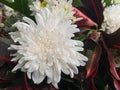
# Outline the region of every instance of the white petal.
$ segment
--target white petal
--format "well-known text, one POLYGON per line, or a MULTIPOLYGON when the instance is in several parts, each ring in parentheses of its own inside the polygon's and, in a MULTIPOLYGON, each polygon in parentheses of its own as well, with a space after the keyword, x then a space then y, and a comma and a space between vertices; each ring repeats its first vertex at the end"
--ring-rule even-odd
POLYGON ((32 78, 34 82, 34 83, 38 84, 42 82, 44 80, 45 76, 43 75, 39 75, 41 74, 37 71, 35 72, 33 72, 32 77, 32 78))
POLYGON ((37 13, 35 16, 36 20, 38 25, 43 26, 45 26, 45 23, 41 15, 37 13))
POLYGON ((76 66, 73 65, 68 63, 68 66, 72 69, 75 74, 78 74, 78 70, 76 66))
POLYGON ((22 56, 22 55, 17 54, 17 56, 11 59, 11 61, 15 61, 19 60, 22 56))
POLYGON ((25 63, 26 62, 24 62, 20 64, 17 64, 12 70, 13 72, 21 68, 21 66, 22 68, 25 63))
POLYGON ((20 49, 23 48, 19 45, 10 45, 12 46, 7 49, 12 50, 20 49))
POLYGON ((77 51, 82 51, 85 50, 81 47, 75 47, 74 50, 77 51))
POLYGON ((30 62, 27 62, 24 67, 27 69, 31 67, 30 64, 30 62))
POLYGON ((46 75, 50 78, 54 77, 53 76, 53 71, 51 67, 49 67, 46 71, 46 75))
POLYGON ((85 66, 87 64, 81 60, 79 60, 79 66, 82 65, 80 66, 85 66))
POLYGON ((88 58, 85 56, 79 53, 77 55, 79 60, 84 61, 88 61, 88 58))
POLYGON ((27 75, 30 80, 31 78, 31 72, 27 72, 27 75))
POLYGON ((55 82, 59 82, 61 77, 61 67, 57 62, 56 64, 53 68, 54 73, 53 76, 54 76, 54 80, 55 82))
POLYGON ((36 26, 35 22, 29 18, 25 17, 23 17, 23 20, 29 24, 30 24, 31 27, 35 28, 36 26))
POLYGON ((57 83, 52 83, 55 88, 58 89, 58 87, 57 83))
POLYGON ((62 72, 67 75, 71 74, 70 73, 68 68, 64 66, 62 68, 62 72))
POLYGON ((70 73, 70 77, 73 78, 74 76, 74 74, 71 68, 69 68, 70 73))
POLYGON ((17 53, 13 53, 15 54, 10 54, 10 56, 17 56, 19 54, 17 53))
POLYGON ((10 34, 12 39, 13 39, 16 44, 17 40, 18 42, 20 38, 20 33, 16 31, 17 32, 12 32, 8 33, 10 34))
POLYGON ((18 28, 18 30, 22 32, 26 32, 30 31, 30 26, 27 24, 23 22, 16 22, 13 26, 18 28))

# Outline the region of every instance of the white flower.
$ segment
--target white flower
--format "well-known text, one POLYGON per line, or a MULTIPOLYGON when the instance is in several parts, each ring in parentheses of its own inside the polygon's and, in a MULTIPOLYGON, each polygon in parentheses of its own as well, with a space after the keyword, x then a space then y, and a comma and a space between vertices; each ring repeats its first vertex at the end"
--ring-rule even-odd
POLYGON ((104 0, 101 0, 101 2, 104 8, 106 5, 106 4, 104 0))
POLYGON ((64 19, 69 19, 74 21, 74 22, 80 19, 77 19, 73 16, 75 12, 74 12, 72 4, 72 0, 45 0, 42 2, 38 1, 40 0, 35 0, 37 1, 33 2, 33 5, 30 5, 30 8, 33 12, 33 14, 38 13, 45 12, 43 11, 47 8, 49 8, 52 12, 53 10, 59 12, 63 11, 63 13, 65 13, 64 19))
POLYGON ((116 31, 120 28, 120 4, 115 4, 117 5, 112 5, 108 7, 106 7, 103 14, 104 14, 104 17, 105 19, 102 25, 103 30, 106 30, 107 34, 110 34, 116 31))
MULTIPOLYGON (((65 13, 65 19, 70 19, 74 20, 76 18, 73 16, 75 12, 73 11, 72 0, 48 0, 55 3, 54 4, 53 10, 58 9, 56 10, 63 9, 65 13)), ((48 5, 50 3, 49 1, 48 5)))
POLYGON ((72 79, 74 75, 74 74, 78 74, 78 71, 77 66, 83 66, 87 63, 84 62, 87 61, 87 58, 83 55, 78 52, 79 51, 83 51, 83 42, 76 40, 71 39, 73 36, 74 38, 74 33, 79 32, 79 30, 76 25, 72 24, 72 22, 73 21, 64 19, 64 14, 66 13, 61 13, 64 11, 58 12, 53 10, 52 12, 49 8, 47 8, 43 10, 45 12, 37 13, 35 15, 36 23, 32 20, 26 17, 22 17, 25 22, 16 22, 13 26, 17 27, 18 29, 18 31, 10 33, 11 37, 14 41, 15 42, 19 42, 19 45, 11 45, 9 49, 13 50, 17 50, 17 53, 13 54, 13 56, 16 56, 11 60, 14 61, 18 61, 18 64, 14 67, 13 71, 17 71, 15 70, 20 69, 22 70, 20 71, 27 72, 27 74, 28 78, 33 80, 35 84, 40 84, 47 76, 47 83, 51 83, 55 86, 54 87, 58 88, 57 84, 60 82, 61 76, 61 72, 62 72, 67 75, 70 75, 72 79))
POLYGON ((6 11, 5 10, 5 14, 8 18, 9 17, 13 14, 15 13, 13 9, 5 5, 4 7, 6 11))
MULTIPOLYGON (((111 5, 112 4, 116 4, 120 3, 120 0, 110 0, 111 5)), ((104 7, 107 5, 106 2, 106 0, 101 0, 102 3, 104 7)))
POLYGON ((111 0, 111 3, 114 4, 120 3, 120 0, 111 0))

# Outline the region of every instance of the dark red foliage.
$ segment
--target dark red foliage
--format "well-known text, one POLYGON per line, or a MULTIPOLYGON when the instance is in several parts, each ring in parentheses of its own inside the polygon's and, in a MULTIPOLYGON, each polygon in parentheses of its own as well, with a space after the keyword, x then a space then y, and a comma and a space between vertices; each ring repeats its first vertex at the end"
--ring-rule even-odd
MULTIPOLYGON (((88 44, 90 40, 91 41, 96 45, 96 46, 94 51, 92 57, 90 64, 90 65, 87 70, 86 79, 89 80, 89 78, 92 86, 92 88, 91 86, 92 90, 97 90, 97 89, 94 82, 95 77, 98 71, 100 57, 102 52, 101 45, 100 47, 99 40, 100 34, 99 33, 95 31, 86 42, 88 42, 84 44, 88 44)), ((88 45, 88 47, 89 47, 89 46, 88 45)))
MULTIPOLYGON (((106 37, 104 37, 104 35, 99 32, 94 32, 94 34, 93 32, 87 41, 85 42, 88 42, 84 44, 90 45, 90 43, 93 44, 90 41, 94 42, 96 45, 94 52, 92 56, 92 58, 90 64, 90 65, 87 70, 86 79, 87 81, 85 81, 91 83, 91 86, 92 90, 97 90, 97 88, 95 82, 95 78, 99 72, 100 75, 100 73, 104 75, 100 78, 103 79, 103 82, 104 80, 106 84, 109 84, 110 83, 108 79, 109 79, 111 77, 113 80, 114 85, 116 89, 117 90, 119 90, 120 86, 120 70, 118 69, 116 69, 116 65, 115 64, 114 59, 111 55, 110 50, 109 52, 109 47, 106 43, 105 41, 106 37), (109 78, 105 80, 105 78, 102 78, 105 77, 106 77, 106 76, 106 74, 109 78), (99 69, 104 69, 101 73, 99 70, 99 69), (88 81, 90 80, 90 82, 88 81)), ((112 88, 114 88, 113 86, 112 88)))
POLYGON ((77 18, 83 18, 75 23, 80 27, 87 27, 85 28, 89 27, 92 27, 98 25, 96 23, 89 18, 79 10, 76 8, 74 8, 75 14, 73 15, 77 18))
POLYGON ((93 52, 91 63, 89 68, 88 69, 86 76, 86 78, 90 78, 88 77, 93 76, 93 74, 97 74, 95 73, 98 67, 98 65, 101 53, 101 48, 99 44, 99 34, 96 32, 95 32, 90 36, 90 40, 92 40, 97 46, 95 49, 94 54, 93 52))
POLYGON ((120 48, 120 29, 115 32, 111 34, 109 34, 103 33, 103 36, 106 43, 108 47, 113 48, 120 48))
MULTIPOLYGON (((106 39, 106 37, 103 37, 102 34, 100 39, 103 45, 105 50, 106 50, 107 56, 109 58, 107 58, 109 66, 110 66, 110 69, 109 69, 112 79, 113 77, 114 84, 116 89, 119 90, 120 88, 120 80, 119 71, 116 70, 116 66, 114 60, 114 59, 111 55, 110 50, 109 52, 109 48, 105 41, 106 39)), ((114 44, 114 41, 116 42, 116 39, 112 41, 111 42, 107 42, 109 43, 113 42, 114 44)), ((112 37, 108 37, 111 38, 116 38, 114 36, 110 36, 112 37)), ((111 45, 113 45, 112 43, 111 45)), ((109 36, 109 35, 108 34, 108 36, 109 36)), ((120 40, 120 39, 119 38, 119 40, 120 40)), ((119 41, 118 42, 119 44, 119 41)), ((118 43, 116 43, 116 44, 117 44, 118 43)))
MULTIPOLYGON (((105 85, 108 84, 108 86, 111 82, 110 80, 110 83, 108 79, 111 77, 113 81, 115 88, 117 89, 115 90, 119 90, 120 88, 120 70, 118 69, 116 69, 116 65, 115 64, 114 59, 111 55, 110 51, 108 50, 111 48, 116 48, 120 49, 120 30, 119 30, 112 34, 109 34, 109 35, 105 33, 97 32, 97 31, 92 34, 91 35, 87 41, 87 45, 90 45, 92 40, 96 45, 96 47, 92 56, 91 62, 90 65, 87 70, 86 79, 91 81, 92 82, 87 81, 90 83, 91 83, 92 90, 96 90, 98 89, 95 82, 94 82, 95 80, 95 78, 99 72, 100 75, 101 73, 103 77, 100 78, 104 80, 102 81, 105 81, 105 85), (109 78, 105 80, 104 76, 105 77, 108 76, 109 78), (104 69, 103 72, 99 71, 100 69, 104 69)), ((101 28, 101 25, 103 21, 103 7, 101 3, 101 0, 82 0, 82 2, 83 6, 78 8, 80 9, 79 10, 85 14, 85 15, 89 17, 86 17, 91 19, 89 20, 92 20, 98 24, 98 28, 101 28)), ((114 87, 110 86, 111 87, 112 87, 113 90, 114 88, 114 87)), ((119 55, 120 57, 120 54, 119 55)))
POLYGON ((101 0, 82 0, 83 6, 78 8, 80 9, 80 10, 91 19, 95 22, 96 22, 99 28, 100 28, 101 24, 103 21, 103 6, 101 2, 101 0))

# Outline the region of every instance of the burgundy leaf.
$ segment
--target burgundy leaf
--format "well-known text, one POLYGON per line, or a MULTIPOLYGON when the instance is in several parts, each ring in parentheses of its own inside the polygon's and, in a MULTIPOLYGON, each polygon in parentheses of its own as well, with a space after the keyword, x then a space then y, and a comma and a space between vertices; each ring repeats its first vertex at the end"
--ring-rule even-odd
POLYGON ((94 79, 97 73, 97 68, 96 71, 94 75, 92 76, 91 80, 92 86, 92 90, 97 90, 96 86, 95 85, 94 79))
MULTIPOLYGON (((120 90, 120 81, 118 81, 118 80, 114 79, 114 85, 115 85, 116 90, 120 90)), ((114 77, 113 77, 114 78, 114 77)))
POLYGON ((120 68, 116 68, 117 72, 120 78, 120 68))
POLYGON ((104 41, 103 37, 101 35, 101 38, 100 38, 103 44, 106 51, 108 55, 108 59, 110 64, 110 70, 114 77, 116 77, 117 80, 120 80, 120 78, 117 73, 116 68, 115 62, 114 61, 107 47, 105 42, 104 41))
POLYGON ((95 84, 94 83, 94 79, 98 71, 99 62, 102 50, 101 52, 101 48, 99 42, 99 36, 100 36, 98 32, 95 32, 91 35, 90 40, 92 40, 96 45, 96 47, 92 56, 92 59, 89 67, 87 71, 86 78, 90 78, 91 79, 92 89, 93 90, 97 90, 95 84))
POLYGON ((108 60, 110 67, 110 71, 112 79, 113 77, 114 84, 116 89, 119 90, 118 88, 120 87, 120 78, 117 72, 116 67, 114 60, 111 55, 107 46, 106 45, 106 44, 102 35, 101 36, 100 40, 101 40, 106 51, 108 56, 108 60))
POLYGON ((10 79, 2 78, 0 76, 0 81, 10 81, 10 79))
POLYGON ((2 60, 6 62, 10 62, 11 58, 2 56, 0 56, 0 60, 2 60))
POLYGON ((112 48, 115 47, 116 48, 120 48, 120 29, 115 32, 111 34, 108 34, 104 32, 105 33, 102 33, 105 41, 107 45, 108 46, 112 48))
POLYGON ((86 77, 87 78, 93 75, 93 74, 96 70, 98 68, 98 64, 101 54, 101 48, 99 42, 99 33, 95 32, 91 35, 90 40, 91 40, 97 45, 93 54, 90 66, 88 69, 86 77))
POLYGON ((24 73, 24 78, 25 86, 26 90, 33 90, 29 88, 29 85, 27 79, 26 73, 24 73))
POLYGON ((76 24, 80 27, 89 27, 96 26, 96 23, 89 18, 79 10, 78 9, 74 7, 75 14, 73 15, 77 18, 80 18, 81 16, 82 20, 77 21, 76 24))
POLYGON ((112 46, 118 49, 120 49, 120 46, 116 45, 114 45, 112 46))
POLYGON ((102 22, 103 22, 103 6, 101 2, 101 0, 81 0, 83 4, 83 7, 80 8, 83 12, 84 13, 89 17, 95 22, 99 25, 97 26, 100 27, 102 22))

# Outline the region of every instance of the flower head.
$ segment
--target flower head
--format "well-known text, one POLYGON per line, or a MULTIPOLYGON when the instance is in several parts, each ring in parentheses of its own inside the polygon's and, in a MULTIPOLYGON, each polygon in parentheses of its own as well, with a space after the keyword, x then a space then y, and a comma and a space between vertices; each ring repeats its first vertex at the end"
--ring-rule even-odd
POLYGON ((44 12, 45 9, 49 8, 49 10, 57 12, 61 12, 62 10, 62 13, 66 13, 64 15, 64 19, 69 19, 74 21, 75 22, 77 20, 79 19, 77 19, 73 16, 75 12, 74 12, 72 4, 72 0, 45 0, 42 2, 41 2, 37 0, 34 2, 33 1, 33 5, 30 5, 30 9, 35 13, 32 14, 44 12))
POLYGON ((10 33, 11 37, 14 41, 15 42, 19 42, 19 45, 11 45, 9 49, 13 50, 17 50, 17 53, 13 54, 13 56, 16 56, 11 60, 14 61, 18 61, 18 64, 14 67, 13 71, 17 71, 15 70, 20 69, 22 70, 20 71, 27 72, 27 76, 35 82, 33 83, 40 84, 47 76, 47 83, 51 83, 55 86, 54 87, 58 88, 57 84, 58 84, 61 78, 61 72, 72 77, 75 75, 73 74, 78 74, 78 71, 77 66, 84 66, 87 59, 84 55, 81 54, 77 51, 83 51, 83 42, 71 39, 73 36, 74 38, 74 33, 79 32, 79 30, 76 25, 72 24, 72 22, 73 21, 64 19, 64 15, 65 13, 58 12, 53 10, 51 12, 50 8, 47 8, 43 10, 45 12, 37 13, 35 15, 36 23, 32 20, 26 17, 22 17, 25 22, 16 22, 13 26, 17 27, 18 29, 18 31, 10 33))
POLYGON ((105 19, 103 25, 102 23, 102 27, 105 31, 106 30, 107 33, 110 34, 116 31, 120 28, 120 4, 115 4, 117 5, 112 5, 106 8, 105 7, 104 13, 104 17, 105 19))
POLYGON ((114 4, 120 3, 120 0, 111 0, 111 3, 114 4))
MULTIPOLYGON (((120 2, 120 0, 110 0, 110 2, 108 3, 115 4, 119 4, 120 2)), ((107 6, 106 0, 101 0, 102 3, 104 7, 107 6)))
POLYGON ((4 7, 6 11, 5 10, 5 14, 8 18, 9 17, 13 14, 15 14, 14 10, 11 8, 5 5, 4 7))

